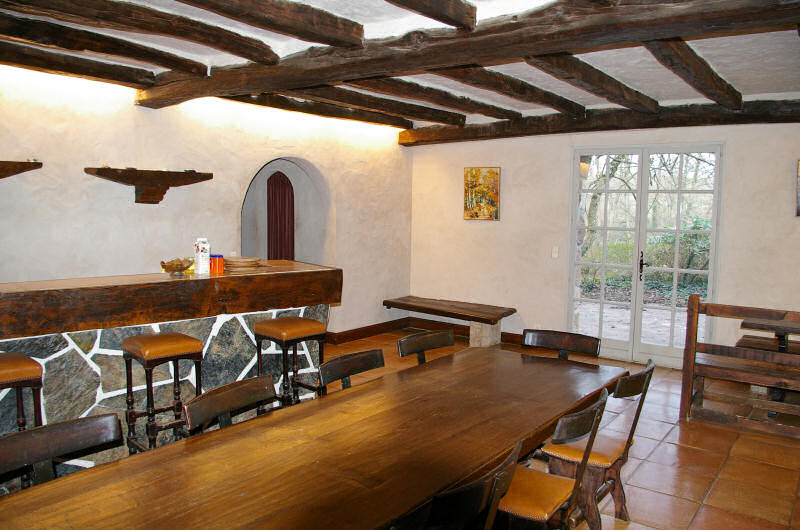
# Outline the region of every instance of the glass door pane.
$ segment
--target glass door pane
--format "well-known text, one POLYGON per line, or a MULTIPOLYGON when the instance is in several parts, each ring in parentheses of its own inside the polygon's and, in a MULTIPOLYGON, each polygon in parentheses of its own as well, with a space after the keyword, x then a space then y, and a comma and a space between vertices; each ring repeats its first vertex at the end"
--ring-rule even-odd
POLYGON ((637 229, 639 155, 635 153, 581 155, 578 160, 580 183, 578 189, 575 225, 574 274, 574 289, 572 295, 572 331, 601 337, 604 345, 629 352, 632 338, 632 318, 637 229))

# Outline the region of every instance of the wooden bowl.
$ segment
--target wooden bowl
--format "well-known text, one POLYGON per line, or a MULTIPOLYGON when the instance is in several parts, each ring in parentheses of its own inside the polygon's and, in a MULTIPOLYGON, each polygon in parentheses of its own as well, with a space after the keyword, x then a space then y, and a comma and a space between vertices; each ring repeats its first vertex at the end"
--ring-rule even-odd
POLYGON ((160 262, 163 269, 172 276, 183 276, 187 269, 192 266, 194 259, 192 258, 176 258, 166 262, 162 261, 160 262))

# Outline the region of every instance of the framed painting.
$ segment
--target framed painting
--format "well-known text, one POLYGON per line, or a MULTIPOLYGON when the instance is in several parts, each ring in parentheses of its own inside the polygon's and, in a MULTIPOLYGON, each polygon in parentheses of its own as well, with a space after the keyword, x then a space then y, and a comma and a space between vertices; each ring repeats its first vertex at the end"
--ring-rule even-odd
POLYGON ((464 172, 464 220, 499 220, 500 196, 500 183, 501 167, 465 167, 464 172))

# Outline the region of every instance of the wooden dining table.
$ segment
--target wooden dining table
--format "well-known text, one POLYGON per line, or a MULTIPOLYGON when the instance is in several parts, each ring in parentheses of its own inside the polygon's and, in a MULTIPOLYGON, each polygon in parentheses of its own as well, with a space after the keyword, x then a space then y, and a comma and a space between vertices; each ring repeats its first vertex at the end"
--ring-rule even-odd
POLYGON ((603 387, 610 387, 627 371, 622 368, 531 356, 494 347, 469 349, 338 392, 152 450, 89 469, 0 498, 0 528, 72 527, 155 528, 202 526, 216 527, 317 528, 375 528, 387 523, 441 491, 479 473, 507 453, 518 440, 525 440, 524 449, 532 449, 550 435, 559 417, 591 403, 603 387))

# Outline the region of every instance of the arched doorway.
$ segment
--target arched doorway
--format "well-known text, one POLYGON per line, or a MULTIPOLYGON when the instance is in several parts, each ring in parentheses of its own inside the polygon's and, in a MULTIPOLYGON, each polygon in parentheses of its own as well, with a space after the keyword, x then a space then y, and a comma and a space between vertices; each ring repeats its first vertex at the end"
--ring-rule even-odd
MULTIPOLYGON (((320 264, 335 263, 333 240, 335 232, 335 215, 331 204, 330 195, 326 179, 313 164, 303 159, 289 157, 275 159, 263 166, 255 175, 249 185, 243 201, 241 215, 241 256, 257 256, 265 259, 269 257, 269 235, 274 223, 268 210, 270 181, 276 173, 282 174, 291 186, 293 198, 293 211, 291 215, 284 212, 283 218, 293 228, 293 254, 295 260, 320 264)), ((277 178, 276 182, 284 179, 277 178)))
POLYGON ((268 242, 267 255, 268 259, 281 259, 294 260, 295 232, 294 193, 292 185, 288 177, 281 172, 274 172, 267 181, 267 235, 268 242))

